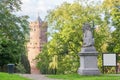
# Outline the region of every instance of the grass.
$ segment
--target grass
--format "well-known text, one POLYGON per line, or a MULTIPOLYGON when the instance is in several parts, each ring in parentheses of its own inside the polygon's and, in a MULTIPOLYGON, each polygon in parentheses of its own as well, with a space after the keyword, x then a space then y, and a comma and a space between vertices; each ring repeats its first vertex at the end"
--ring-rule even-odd
POLYGON ((12 74, 4 73, 0 73, 0 80, 31 80, 26 78, 20 76, 16 74, 12 74))
POLYGON ((56 79, 67 80, 120 80, 120 76, 112 75, 107 75, 93 76, 82 76, 78 74, 71 74, 67 75, 48 75, 47 77, 56 79))

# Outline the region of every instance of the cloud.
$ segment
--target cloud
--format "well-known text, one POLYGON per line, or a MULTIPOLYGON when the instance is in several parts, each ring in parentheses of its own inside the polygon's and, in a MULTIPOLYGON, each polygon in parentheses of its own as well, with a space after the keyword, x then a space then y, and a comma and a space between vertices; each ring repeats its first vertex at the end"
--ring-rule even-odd
POLYGON ((21 0, 23 3, 21 7, 22 11, 21 11, 16 14, 21 15, 27 15, 31 18, 28 20, 32 21, 36 20, 38 15, 38 12, 39 14, 42 19, 43 20, 47 14, 47 11, 51 9, 54 9, 56 6, 61 4, 66 1, 68 2, 72 2, 71 3, 75 0, 21 0))

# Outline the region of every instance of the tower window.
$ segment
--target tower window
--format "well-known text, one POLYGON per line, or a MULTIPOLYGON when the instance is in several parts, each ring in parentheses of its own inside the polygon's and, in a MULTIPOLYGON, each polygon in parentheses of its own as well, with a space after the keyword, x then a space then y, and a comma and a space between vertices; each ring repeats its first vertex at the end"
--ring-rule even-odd
POLYGON ((43 38, 41 37, 40 35, 39 39, 43 38))

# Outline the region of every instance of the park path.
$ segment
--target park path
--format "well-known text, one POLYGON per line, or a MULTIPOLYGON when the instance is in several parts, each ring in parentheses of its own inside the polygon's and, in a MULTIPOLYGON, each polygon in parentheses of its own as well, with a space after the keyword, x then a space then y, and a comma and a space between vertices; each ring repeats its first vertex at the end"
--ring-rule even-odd
POLYGON ((21 74, 19 75, 33 80, 59 80, 57 79, 50 79, 45 76, 46 75, 36 74, 21 74))

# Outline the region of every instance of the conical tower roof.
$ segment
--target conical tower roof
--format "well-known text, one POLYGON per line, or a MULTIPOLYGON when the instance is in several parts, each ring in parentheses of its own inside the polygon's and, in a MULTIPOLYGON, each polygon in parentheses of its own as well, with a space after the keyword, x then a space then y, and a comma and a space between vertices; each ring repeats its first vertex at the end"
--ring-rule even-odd
POLYGON ((42 20, 39 15, 38 18, 39 23, 42 23, 42 20))
POLYGON ((42 20, 40 16, 39 17, 39 12, 38 14, 38 18, 37 19, 40 24, 42 23, 42 20))

